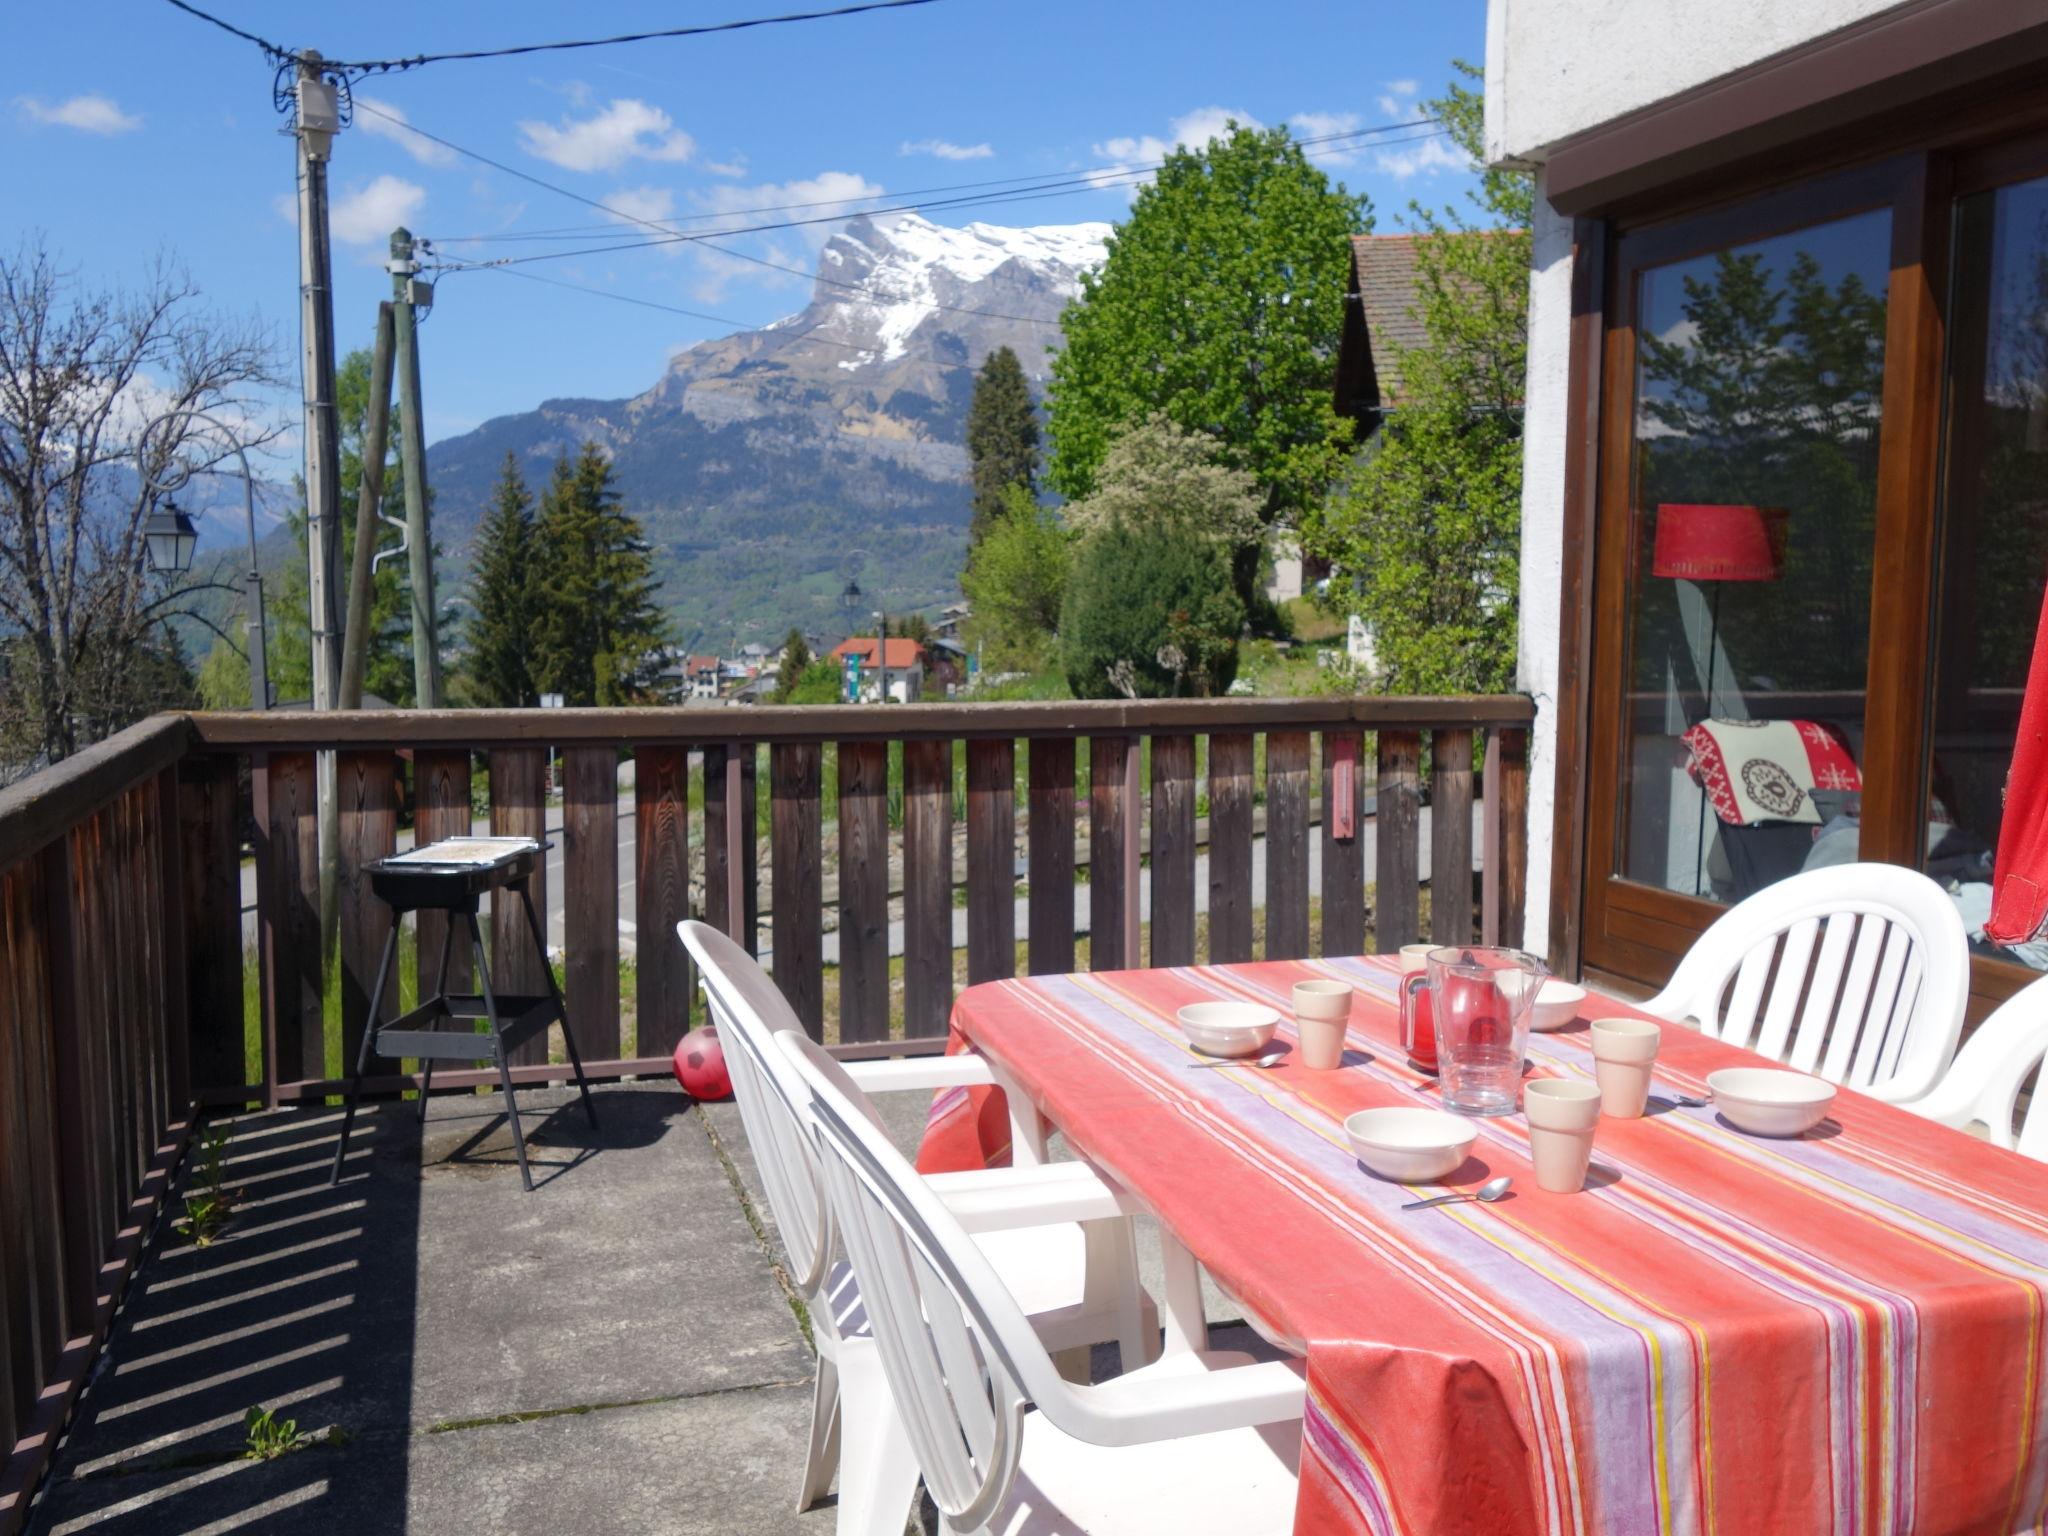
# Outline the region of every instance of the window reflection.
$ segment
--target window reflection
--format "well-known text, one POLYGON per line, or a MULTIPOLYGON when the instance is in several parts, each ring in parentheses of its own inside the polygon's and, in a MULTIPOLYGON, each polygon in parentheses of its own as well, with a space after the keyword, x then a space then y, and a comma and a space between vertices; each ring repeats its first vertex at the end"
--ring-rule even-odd
POLYGON ((1882 210, 1646 271, 1639 291, 1625 791, 1619 806, 1618 873, 1626 879, 1730 902, 1803 868, 1855 858, 1868 649, 1890 219, 1882 210))
MULTIPOLYGON (((2035 181, 1959 199, 1955 210, 1935 668, 1928 702, 1931 733, 1927 763, 1929 808, 1924 867, 1953 890, 1975 941, 1989 912, 1991 860, 1998 839, 2004 786, 2048 574, 2048 181, 2035 181)), ((2048 946, 2036 943, 2014 952, 1986 950, 2048 969, 2048 946)))

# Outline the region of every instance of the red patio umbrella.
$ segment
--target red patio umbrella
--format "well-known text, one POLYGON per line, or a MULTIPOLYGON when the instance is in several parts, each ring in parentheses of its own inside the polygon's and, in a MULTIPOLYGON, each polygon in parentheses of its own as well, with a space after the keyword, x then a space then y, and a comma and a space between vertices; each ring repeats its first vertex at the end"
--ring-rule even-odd
POLYGON ((2043 604, 2005 792, 2004 807, 1995 863, 1993 909, 1984 931, 1992 942, 2011 947, 2034 939, 2048 917, 2048 604, 2043 604))

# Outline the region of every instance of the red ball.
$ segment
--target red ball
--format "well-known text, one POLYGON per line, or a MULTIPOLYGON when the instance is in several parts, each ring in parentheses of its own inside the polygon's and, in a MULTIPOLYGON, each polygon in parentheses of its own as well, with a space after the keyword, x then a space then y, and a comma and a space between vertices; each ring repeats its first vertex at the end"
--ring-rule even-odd
POLYGON ((731 1096, 731 1082, 715 1026, 704 1026, 687 1033, 677 1047, 673 1059, 674 1072, 680 1085, 693 1097, 700 1100, 722 1099, 731 1096))

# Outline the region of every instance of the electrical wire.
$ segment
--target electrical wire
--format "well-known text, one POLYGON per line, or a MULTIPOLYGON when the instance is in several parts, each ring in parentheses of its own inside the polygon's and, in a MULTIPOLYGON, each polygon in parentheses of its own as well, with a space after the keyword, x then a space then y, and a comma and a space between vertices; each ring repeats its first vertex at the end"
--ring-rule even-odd
MULTIPOLYGON (((494 59, 656 40, 716 34, 931 4, 938 0, 863 0, 832 8, 585 39, 368 60, 322 59, 323 69, 357 76, 399 72, 434 63, 494 59)), ((237 38, 257 45, 273 63, 295 62, 297 52, 244 29, 183 0, 167 0, 172 6, 237 38)))

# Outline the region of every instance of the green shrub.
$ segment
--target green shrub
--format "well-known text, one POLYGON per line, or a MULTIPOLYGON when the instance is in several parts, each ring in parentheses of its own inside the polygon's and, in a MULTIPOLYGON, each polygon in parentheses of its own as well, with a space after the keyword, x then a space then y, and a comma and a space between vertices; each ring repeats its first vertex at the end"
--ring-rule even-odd
POLYGON ((1061 623, 1062 654, 1069 685, 1077 698, 1150 697, 1223 693, 1235 676, 1245 611, 1233 583, 1229 548, 1210 535, 1178 519, 1140 526, 1120 517, 1097 528, 1082 544, 1066 594, 1061 623))

